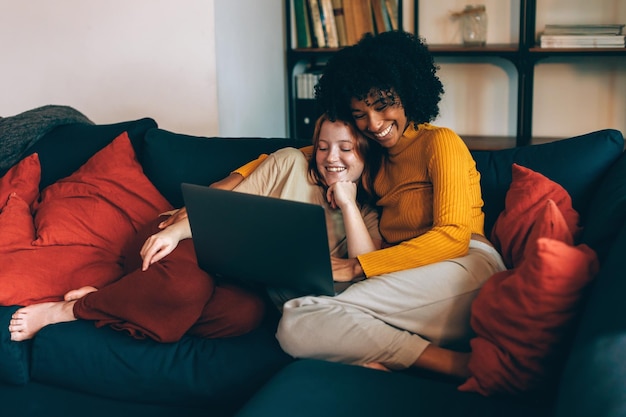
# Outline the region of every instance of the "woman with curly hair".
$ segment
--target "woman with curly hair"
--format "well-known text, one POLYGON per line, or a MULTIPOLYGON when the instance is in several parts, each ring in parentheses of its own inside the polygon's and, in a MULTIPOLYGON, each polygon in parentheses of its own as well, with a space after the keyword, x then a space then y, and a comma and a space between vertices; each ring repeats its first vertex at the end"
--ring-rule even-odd
POLYGON ((424 43, 411 34, 397 31, 364 36, 358 44, 342 49, 330 59, 316 89, 316 97, 321 109, 333 118, 349 121, 380 150, 380 159, 373 185, 380 213, 380 231, 385 243, 385 248, 348 259, 333 259, 333 272, 335 281, 357 281, 335 297, 307 296, 285 302, 276 337, 284 350, 295 357, 305 357, 391 369, 422 368, 461 379, 468 377, 468 342, 472 335, 469 323, 471 304, 485 280, 505 267, 499 254, 484 236, 484 217, 479 174, 470 152, 459 136, 449 129, 428 124, 440 114, 438 105, 443 91, 432 57, 424 43))

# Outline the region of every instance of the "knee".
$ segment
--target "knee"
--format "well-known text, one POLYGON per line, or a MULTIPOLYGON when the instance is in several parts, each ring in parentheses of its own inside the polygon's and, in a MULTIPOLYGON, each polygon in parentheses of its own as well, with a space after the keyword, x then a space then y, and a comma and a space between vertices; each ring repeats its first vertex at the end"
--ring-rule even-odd
POLYGON ((253 294, 249 294, 246 296, 241 298, 237 304, 237 314, 232 317, 233 334, 237 335, 241 335, 249 332, 259 327, 265 315, 266 308, 266 304, 260 297, 253 294))
POLYGON ((290 309, 283 309, 283 314, 280 320, 277 328, 276 337, 282 349, 291 356, 297 358, 304 358, 313 356, 313 349, 317 336, 315 336, 314 328, 309 324, 309 320, 298 312, 290 309))

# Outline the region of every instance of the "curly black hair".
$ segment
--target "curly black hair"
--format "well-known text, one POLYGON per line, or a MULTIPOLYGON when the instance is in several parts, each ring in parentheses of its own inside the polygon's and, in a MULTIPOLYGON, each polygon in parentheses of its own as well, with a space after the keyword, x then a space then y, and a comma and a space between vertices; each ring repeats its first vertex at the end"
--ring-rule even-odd
POLYGON ((433 58, 422 39, 404 31, 388 31, 375 36, 371 34, 364 35, 358 43, 340 50, 329 59, 322 76, 315 88, 315 95, 321 111, 326 112, 332 120, 337 119, 353 122, 351 111, 351 102, 354 97, 360 100, 367 98, 370 93, 385 97, 389 104, 401 104, 409 121, 418 124, 433 121, 439 115, 439 103, 444 90, 436 72, 438 68, 434 63, 433 58))

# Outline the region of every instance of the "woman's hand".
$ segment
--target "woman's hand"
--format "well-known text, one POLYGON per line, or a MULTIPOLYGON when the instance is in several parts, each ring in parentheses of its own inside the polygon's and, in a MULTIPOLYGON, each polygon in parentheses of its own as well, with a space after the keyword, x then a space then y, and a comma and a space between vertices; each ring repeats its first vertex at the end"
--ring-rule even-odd
POLYGON ((170 215, 167 219, 158 224, 159 229, 164 229, 180 221, 188 218, 187 209, 184 207, 176 210, 173 210, 160 214, 161 216, 166 215, 170 215))
POLYGON ((332 270, 333 276, 333 280, 337 282, 347 282, 351 281, 356 278, 359 278, 364 276, 363 270, 360 264, 356 258, 351 258, 347 259, 334 257, 331 257, 332 270))
POLYGON ((350 205, 356 205, 357 187, 356 183, 349 181, 340 181, 329 186, 326 195, 327 200, 332 208, 338 208, 343 209, 350 205))
POLYGON ((162 259, 173 251, 177 246, 180 240, 191 237, 191 232, 188 221, 180 221, 149 237, 141 248, 140 253, 143 261, 142 266, 143 271, 147 270, 150 265, 162 259))

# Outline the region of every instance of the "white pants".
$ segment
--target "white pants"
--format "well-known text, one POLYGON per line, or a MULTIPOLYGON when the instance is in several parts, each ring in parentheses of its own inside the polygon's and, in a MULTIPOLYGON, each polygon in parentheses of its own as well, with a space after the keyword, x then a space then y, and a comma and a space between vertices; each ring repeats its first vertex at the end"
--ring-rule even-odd
POLYGON ((292 356, 320 359, 338 362, 357 364, 378 362, 391 369, 404 369, 412 365, 430 343, 445 346, 466 346, 473 334, 469 323, 471 304, 485 281, 495 273, 505 269, 501 257, 496 250, 487 244, 471 239, 468 254, 464 256, 421 267, 373 277, 356 283, 334 297, 318 296, 307 296, 288 301, 283 307, 283 315, 278 327, 277 336, 282 348, 292 356))

